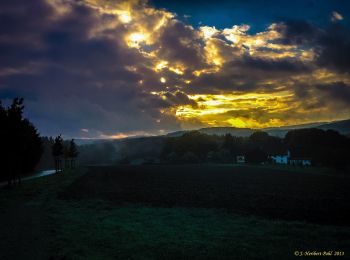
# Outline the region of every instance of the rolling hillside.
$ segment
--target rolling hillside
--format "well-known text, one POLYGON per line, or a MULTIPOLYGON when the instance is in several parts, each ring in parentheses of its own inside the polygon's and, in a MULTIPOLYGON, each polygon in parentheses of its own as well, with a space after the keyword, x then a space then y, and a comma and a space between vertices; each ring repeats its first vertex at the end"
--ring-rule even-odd
MULTIPOLYGON (((224 135, 229 133, 235 136, 245 137, 249 136, 256 131, 260 130, 268 133, 273 136, 284 137, 287 132, 294 129, 313 128, 317 128, 325 130, 333 130, 337 131, 342 134, 346 135, 350 135, 350 119, 346 120, 331 122, 324 122, 305 124, 288 126, 278 127, 274 127, 259 129, 246 128, 226 127, 212 127, 199 129, 200 132, 211 135, 224 135)), ((189 131, 178 131, 166 135, 170 137, 180 136, 189 131)))

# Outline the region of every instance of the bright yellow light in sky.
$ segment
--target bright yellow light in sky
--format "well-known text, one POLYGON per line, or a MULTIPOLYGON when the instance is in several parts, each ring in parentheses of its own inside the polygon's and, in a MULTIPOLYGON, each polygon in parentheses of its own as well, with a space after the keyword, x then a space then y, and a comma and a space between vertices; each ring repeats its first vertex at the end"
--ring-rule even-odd
POLYGON ((156 67, 155 65, 155 70, 158 71, 162 70, 162 69, 167 67, 168 63, 167 61, 159 61, 161 62, 157 63, 156 67))
POLYGON ((128 36, 126 40, 129 47, 139 47, 141 43, 146 41, 147 36, 143 33, 135 32, 137 33, 132 33, 128 36))
POLYGON ((145 36, 144 34, 140 33, 132 33, 129 37, 131 41, 136 42, 140 42, 144 41, 146 37, 145 36))
POLYGON ((269 94, 257 93, 235 94, 215 95, 189 95, 188 97, 196 102, 197 106, 186 105, 178 106, 176 112, 176 116, 180 119, 196 119, 205 124, 215 126, 251 127, 255 128, 269 126, 277 126, 281 125, 281 121, 277 120, 272 121, 267 119, 265 124, 262 124, 249 114, 252 111, 263 111, 267 114, 286 110, 290 108, 287 101, 292 97, 292 93, 286 92, 280 92, 273 95, 269 94), (241 115, 245 114, 250 115, 245 117, 241 115))
POLYGON ((231 35, 224 36, 228 39, 228 40, 236 44, 237 43, 239 42, 240 38, 239 36, 231 34, 231 35))
POLYGON ((204 27, 200 27, 200 30, 203 35, 205 39, 211 38, 211 37, 219 32, 215 27, 216 26, 212 27, 208 26, 202 26, 204 27))
POLYGON ((264 41, 260 39, 256 39, 255 41, 255 45, 260 46, 264 44, 264 41))
POLYGON ((121 22, 124 23, 130 23, 132 19, 131 16, 130 12, 126 11, 121 11, 118 15, 121 22))
POLYGON ((206 57, 208 62, 214 64, 218 66, 221 66, 223 62, 223 60, 221 56, 219 55, 219 51, 215 44, 211 43, 207 43, 207 44, 205 47, 206 53, 206 57))
POLYGON ((183 75, 184 73, 182 69, 183 68, 177 67, 169 67, 169 70, 179 75, 183 75))
POLYGON ((242 128, 248 127, 247 126, 247 125, 246 121, 239 118, 233 118, 226 121, 229 123, 231 123, 229 124, 235 127, 242 128))
POLYGON ((163 77, 160 78, 161 83, 166 83, 166 79, 163 77))
POLYGON ((169 66, 169 62, 167 61, 161 60, 163 61, 160 61, 155 65, 154 70, 157 72, 159 72, 166 68, 167 68, 171 71, 179 75, 183 75, 184 73, 184 68, 182 66, 178 65, 173 66, 169 66))

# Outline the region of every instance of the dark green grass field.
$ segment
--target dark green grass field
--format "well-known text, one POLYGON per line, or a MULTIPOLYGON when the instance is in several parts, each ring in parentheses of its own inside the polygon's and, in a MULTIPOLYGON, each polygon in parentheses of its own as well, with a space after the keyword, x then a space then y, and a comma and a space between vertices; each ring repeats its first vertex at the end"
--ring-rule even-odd
POLYGON ((161 207, 181 207, 216 208, 239 214, 259 216, 273 219, 298 220, 321 224, 350 225, 350 178, 341 176, 306 174, 286 170, 243 166, 191 165, 169 166, 153 165, 155 166, 128 166, 96 168, 91 168, 91 173, 77 180, 62 194, 61 198, 83 199, 94 198, 103 199, 119 203, 143 203, 150 206, 161 207))
POLYGON ((25 182, 18 188, 10 190, 4 188, 0 189, 0 220, 2 224, 0 235, 0 259, 201 259, 295 259, 294 251, 311 251, 342 251, 345 255, 340 259, 347 259, 350 253, 350 234, 349 215, 350 181, 349 177, 315 172, 307 172, 251 166, 222 166, 198 165, 168 166, 154 165, 147 166, 92 167, 41 178, 25 182))

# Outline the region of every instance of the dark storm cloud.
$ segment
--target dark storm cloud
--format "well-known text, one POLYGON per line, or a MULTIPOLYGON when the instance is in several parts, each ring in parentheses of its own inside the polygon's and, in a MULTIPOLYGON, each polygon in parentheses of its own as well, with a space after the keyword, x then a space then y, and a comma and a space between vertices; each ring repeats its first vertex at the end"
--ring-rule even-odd
POLYGON ((289 21, 285 21, 282 23, 278 24, 276 30, 282 34, 283 36, 282 38, 277 40, 277 42, 279 42, 283 44, 298 44, 296 45, 307 44, 313 42, 318 39, 321 33, 320 29, 319 29, 309 22, 304 20, 287 20, 289 21))
POLYGON ((300 84, 296 82, 294 87, 295 95, 296 95, 295 100, 302 104, 302 107, 311 113, 312 110, 323 109, 326 107, 330 108, 341 113, 345 109, 349 108, 350 102, 350 85, 341 81, 336 82, 316 84, 300 84))
POLYGON ((278 59, 256 58, 245 55, 225 64, 221 69, 220 72, 214 73, 203 74, 199 77, 193 80, 190 91, 202 93, 219 93, 222 91, 228 90, 246 92, 253 91, 274 92, 277 88, 281 89, 281 86, 262 83, 271 80, 279 80, 293 76, 299 75, 301 73, 309 73, 313 70, 311 66, 300 61, 289 59, 278 59))
POLYGON ((196 102, 188 97, 185 93, 178 91, 176 93, 172 93, 168 92, 163 95, 167 98, 166 99, 172 104, 170 105, 190 105, 195 108, 198 106, 196 102))
POLYGON ((350 57, 350 32, 349 28, 346 28, 341 25, 336 24, 329 28, 326 33, 321 36, 318 42, 320 46, 318 60, 317 59, 318 65, 332 68, 338 70, 342 72, 350 72, 350 59, 347 57, 350 57))
MULTIPOLYGON (((95 27, 109 19, 108 15, 101 15, 91 8, 77 4, 70 4, 68 13, 58 15, 52 7, 42 0, 24 1, 16 0, 15 3, 3 0, 0 4, 1 15, 0 32, 0 98, 8 99, 18 96, 24 96, 30 116, 43 134, 58 134, 58 129, 69 136, 79 135, 80 128, 88 128, 96 137, 97 132, 111 134, 121 131, 137 130, 154 131, 159 127, 156 122, 157 119, 170 117, 160 113, 157 108, 169 105, 158 97, 146 93, 138 87, 140 74, 127 70, 126 66, 145 63, 145 58, 135 49, 126 47, 122 40, 122 36, 125 30, 121 25, 112 31, 103 31, 99 37, 92 37, 91 34, 95 27)), ((173 129, 178 127, 175 120, 168 120, 169 127, 173 129)))
POLYGON ((255 70, 253 69, 259 70, 265 72, 287 72, 291 73, 306 72, 311 70, 309 66, 300 61, 286 58, 277 60, 273 59, 260 58, 256 58, 249 56, 245 55, 242 60, 237 63, 236 66, 244 67, 250 69, 255 70))
POLYGON ((341 72, 348 72, 350 68, 350 60, 346 57, 350 57, 350 29, 340 24, 333 24, 324 29, 319 28, 309 22, 301 20, 287 21, 277 26, 277 30, 282 33, 283 37, 275 41, 284 44, 295 44, 308 47, 314 47, 317 54, 316 61, 319 66, 326 67, 337 70, 341 72))
POLYGON ((32 58, 37 58, 41 56, 39 50, 43 47, 40 38, 41 33, 47 29, 50 17, 53 13, 52 8, 40 0, 35 0, 31 1, 31 4, 26 4, 24 0, 7 1, 9 0, 0 1, 0 71, 2 71, 6 68, 10 68, 14 66, 18 68, 25 66, 28 61, 32 58))
POLYGON ((2 39, 16 39, 15 37, 25 36, 29 36, 34 34, 39 31, 48 26, 48 24, 43 22, 47 22, 54 13, 54 9, 45 2, 40 0, 34 0, 30 1, 30 5, 26 4, 26 1, 20 0, 2 0, 0 3, 0 29, 2 33, 2 39))
POLYGON ((203 67, 205 63, 201 49, 202 48, 200 44, 201 42, 196 32, 193 28, 179 21, 173 21, 170 25, 166 27, 159 40, 160 48, 158 55, 168 60, 179 62, 193 69, 199 69, 203 67))
POLYGON ((346 84, 343 82, 334 82, 336 83, 326 84, 316 85, 316 87, 319 91, 320 90, 326 94, 327 96, 336 101, 341 101, 348 105, 350 105, 350 85, 346 84))

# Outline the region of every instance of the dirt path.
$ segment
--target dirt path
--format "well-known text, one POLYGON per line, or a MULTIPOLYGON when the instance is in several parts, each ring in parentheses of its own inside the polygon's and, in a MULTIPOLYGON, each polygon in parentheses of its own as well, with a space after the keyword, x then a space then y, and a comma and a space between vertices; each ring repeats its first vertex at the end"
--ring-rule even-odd
MULTIPOLYGON (((29 176, 28 176, 21 178, 21 181, 25 181, 37 178, 46 176, 51 175, 56 173, 56 171, 54 170, 43 170, 45 171, 41 171, 36 173, 29 176)), ((2 181, 4 182, 0 182, 0 187, 7 186, 8 184, 8 182, 6 181, 2 181)))

